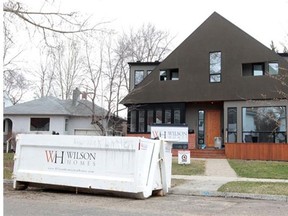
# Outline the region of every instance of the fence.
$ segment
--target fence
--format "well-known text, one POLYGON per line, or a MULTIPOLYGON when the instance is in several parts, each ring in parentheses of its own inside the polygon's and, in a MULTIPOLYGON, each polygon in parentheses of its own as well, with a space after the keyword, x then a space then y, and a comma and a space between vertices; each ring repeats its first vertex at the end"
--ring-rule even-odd
POLYGON ((288 161, 288 144, 286 143, 225 143, 225 153, 227 158, 230 159, 256 160, 263 160, 284 161, 288 161))

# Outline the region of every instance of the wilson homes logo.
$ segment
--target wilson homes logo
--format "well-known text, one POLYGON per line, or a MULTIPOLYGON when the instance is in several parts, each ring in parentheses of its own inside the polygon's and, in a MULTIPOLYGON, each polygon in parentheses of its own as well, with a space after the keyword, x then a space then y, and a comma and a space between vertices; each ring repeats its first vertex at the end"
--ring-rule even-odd
POLYGON ((96 164, 96 153, 94 152, 89 152, 69 151, 65 151, 49 150, 45 150, 45 154, 47 163, 58 164, 72 165, 79 166, 95 166, 96 164))

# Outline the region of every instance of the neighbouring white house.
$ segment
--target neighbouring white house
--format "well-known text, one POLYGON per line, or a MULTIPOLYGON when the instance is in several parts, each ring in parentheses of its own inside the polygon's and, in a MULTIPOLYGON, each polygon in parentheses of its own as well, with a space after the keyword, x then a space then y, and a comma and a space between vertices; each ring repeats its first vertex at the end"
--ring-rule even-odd
POLYGON ((22 133, 37 134, 86 135, 100 135, 121 136, 126 134, 126 120, 113 115, 107 115, 107 110, 106 110, 94 104, 94 121, 92 120, 93 112, 93 103, 85 99, 80 99, 81 92, 76 88, 73 93, 73 99, 67 100, 63 100, 50 96, 34 100, 4 108, 3 124, 4 128, 4 145, 12 139, 18 134, 22 133))

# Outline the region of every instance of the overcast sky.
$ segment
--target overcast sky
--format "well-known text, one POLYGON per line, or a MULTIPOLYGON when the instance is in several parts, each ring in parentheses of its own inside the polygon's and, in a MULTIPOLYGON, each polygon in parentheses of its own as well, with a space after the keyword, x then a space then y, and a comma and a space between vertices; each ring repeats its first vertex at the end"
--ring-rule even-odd
POLYGON ((61 8, 70 11, 78 11, 84 13, 93 14, 93 21, 104 20, 112 21, 110 26, 118 31, 126 30, 132 27, 136 27, 144 23, 150 23, 155 24, 158 29, 169 31, 172 35, 176 35, 174 45, 177 46, 187 37, 203 22, 215 11, 217 12, 265 45, 269 47, 272 39, 278 47, 280 42, 284 42, 288 43, 288 0, 204 0, 195 1, 191 0, 100 0, 61 0, 61 8))
MULTIPOLYGON (((280 52, 284 51, 280 44, 283 43, 288 44, 288 0, 198 0, 137 0, 54 0, 54 2, 60 12, 70 12, 75 11, 85 15, 91 15, 90 22, 95 23, 106 21, 110 21, 108 28, 114 29, 118 32, 127 31, 131 28, 137 28, 143 24, 152 23, 160 30, 168 31, 171 35, 175 37, 171 48, 174 49, 182 42, 215 11, 230 21, 250 35, 268 47, 269 47, 272 39, 280 52)), ((25 67, 33 68, 39 65, 39 52, 35 47, 30 50, 25 48, 29 46, 24 40, 24 36, 28 34, 22 34, 17 32, 18 39, 22 44, 19 50, 25 49, 28 54, 21 54, 24 59, 25 67)), ((31 11, 40 9, 44 0, 19 0, 31 11)))

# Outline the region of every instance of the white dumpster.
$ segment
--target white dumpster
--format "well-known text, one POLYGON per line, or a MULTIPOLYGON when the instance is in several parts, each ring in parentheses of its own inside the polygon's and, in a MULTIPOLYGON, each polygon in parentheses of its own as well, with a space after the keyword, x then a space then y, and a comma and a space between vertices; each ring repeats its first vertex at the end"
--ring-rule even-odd
POLYGON ((146 198, 152 195, 152 191, 160 191, 166 195, 171 184, 171 162, 172 164, 171 144, 161 140, 155 140, 133 137, 103 137, 99 136, 37 135, 26 135, 22 134, 17 136, 17 144, 15 156, 13 176, 14 180, 13 188, 20 189, 24 186, 34 185, 70 186, 68 188, 96 190, 111 192, 120 192, 136 198, 146 198))

